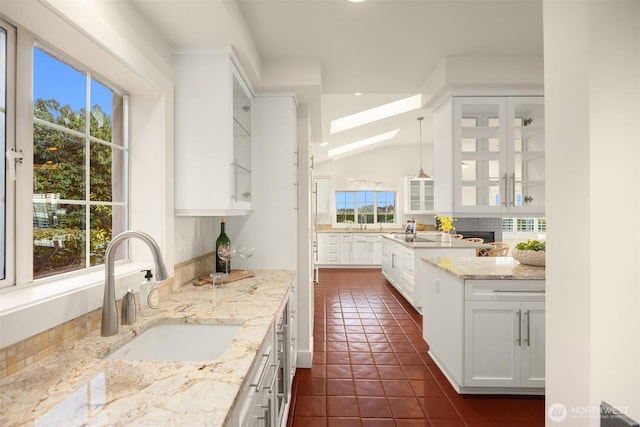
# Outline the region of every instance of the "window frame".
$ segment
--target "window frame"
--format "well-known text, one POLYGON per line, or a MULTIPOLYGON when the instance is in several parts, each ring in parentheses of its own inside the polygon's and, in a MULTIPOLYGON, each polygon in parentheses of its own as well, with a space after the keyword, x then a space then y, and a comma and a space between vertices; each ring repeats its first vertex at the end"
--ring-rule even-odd
MULTIPOLYGON (((81 131, 65 128, 55 123, 51 123, 34 117, 32 108, 32 127, 37 124, 52 130, 56 130, 82 139, 85 147, 84 198, 71 200, 61 199, 58 203, 73 206, 83 207, 86 224, 90 224, 92 207, 101 206, 106 206, 113 209, 122 208, 122 224, 118 224, 122 231, 127 230, 129 225, 129 143, 128 134, 129 95, 114 83, 108 81, 84 65, 40 41, 36 40, 33 44, 32 51, 38 49, 60 62, 76 69, 84 75, 88 100, 91 100, 91 83, 95 81, 111 91, 119 94, 122 98, 122 109, 121 128, 117 130, 115 126, 116 120, 112 116, 112 135, 121 134, 121 144, 115 143, 113 136, 110 142, 101 140, 90 133, 90 125, 91 103, 85 102, 85 107, 87 114, 84 129, 81 131), (100 201, 91 199, 91 152, 90 148, 92 143, 97 143, 110 147, 113 153, 117 150, 122 152, 121 178, 122 186, 122 201, 100 201)), ((76 270, 63 273, 59 273, 34 279, 33 266, 31 270, 31 278, 34 283, 40 283, 70 276, 79 275, 96 268, 102 268, 103 264, 91 265, 90 256, 91 238, 91 227, 87 226, 85 232, 85 250, 84 257, 85 266, 76 270)), ((120 258, 128 256, 128 242, 124 242, 119 251, 120 258)), ((33 155, 28 160, 31 166, 28 170, 33 171, 33 155)), ((32 73, 29 78, 33 82, 34 77, 32 73)), ((112 166, 116 164, 112 156, 112 166)), ((32 197, 35 195, 31 186, 32 197)), ((35 100, 32 95, 32 105, 35 100)), ((32 137, 32 148, 34 142, 32 137)), ((23 191, 28 191, 25 187, 23 191)), ((31 57, 33 61, 33 52, 31 57)))
MULTIPOLYGON (((367 189, 360 189, 356 190, 335 190, 333 200, 335 209, 332 219, 333 224, 339 226, 347 224, 397 224, 398 214, 398 196, 397 191, 393 190, 367 189), (379 193, 393 193, 394 218, 394 222, 386 222, 380 223, 378 220, 378 199, 379 193), (354 207, 354 220, 350 222, 348 220, 338 222, 338 206, 337 199, 339 193, 353 193, 354 207), (358 212, 360 203, 358 198, 358 193, 373 193, 373 222, 361 222, 361 214, 358 212)), ((370 216, 369 212, 362 214, 370 216)))
MULTIPOLYGON (((82 206, 89 210, 95 205, 124 206, 124 229, 128 229, 130 222, 130 177, 129 118, 129 95, 116 84, 92 71, 90 67, 79 62, 30 34, 7 24, 15 31, 15 53, 12 59, 16 67, 12 67, 8 59, 8 69, 15 69, 15 76, 7 79, 7 91, 12 90, 15 95, 15 108, 7 108, 8 112, 13 110, 11 120, 7 119, 7 130, 10 123, 15 134, 13 141, 16 150, 22 153, 22 161, 16 165, 16 179, 11 186, 14 206, 9 206, 9 197, 7 197, 7 213, 16 213, 12 219, 7 214, 6 229, 13 232, 11 244, 7 237, 7 272, 11 271, 14 275, 0 282, 0 294, 22 289, 37 285, 60 282, 65 291, 69 291, 66 284, 77 283, 71 288, 87 286, 83 277, 93 277, 95 272, 103 272, 104 264, 86 266, 76 270, 40 278, 34 280, 33 261, 33 168, 34 120, 32 87, 33 77, 33 49, 37 48, 53 53, 67 64, 81 70, 98 82, 123 96, 122 139, 122 149, 124 153, 123 175, 123 202, 109 202, 83 201, 82 206)), ((127 241, 121 246, 123 253, 123 261, 131 261, 127 241)), ((96 138, 88 137, 92 141, 96 138)))
MULTIPOLYGON (((16 98, 16 89, 14 84, 16 77, 16 68, 9 65, 16 64, 17 36, 17 29, 11 24, 0 18, 0 27, 5 30, 6 39, 5 54, 5 103, 6 107, 5 116, 5 150, 18 149, 16 145, 16 116, 15 112, 16 98)), ((0 289, 13 286, 16 282, 16 255, 15 251, 16 241, 16 229, 15 225, 16 217, 15 213, 16 193, 15 179, 11 181, 9 171, 5 170, 5 224, 0 224, 4 229, 4 242, 0 242, 0 244, 4 244, 4 278, 0 278, 0 289)), ((6 167, 12 167, 7 160, 6 167)))

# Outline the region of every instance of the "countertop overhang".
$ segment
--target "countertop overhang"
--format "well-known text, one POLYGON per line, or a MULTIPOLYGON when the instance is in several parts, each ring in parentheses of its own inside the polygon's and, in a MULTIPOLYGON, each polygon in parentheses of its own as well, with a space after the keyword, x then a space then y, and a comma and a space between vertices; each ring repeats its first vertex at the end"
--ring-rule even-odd
POLYGON ((460 279, 471 280, 545 280, 545 268, 525 265, 520 263, 511 257, 421 257, 423 261, 442 269, 460 279))
POLYGON ((257 352, 265 338, 277 314, 285 302, 295 276, 293 271, 276 270, 272 271, 257 271, 254 277, 227 284, 222 288, 216 289, 209 285, 198 287, 187 285, 168 295, 163 295, 158 314, 147 318, 139 317, 133 326, 120 326, 118 335, 101 338, 99 329, 88 336, 0 381, 0 425, 159 425, 197 425, 222 426, 235 406, 237 396, 247 374, 257 359, 257 352), (160 323, 210 323, 243 325, 242 330, 220 358, 207 362, 148 361, 114 360, 103 358, 146 329, 160 323))

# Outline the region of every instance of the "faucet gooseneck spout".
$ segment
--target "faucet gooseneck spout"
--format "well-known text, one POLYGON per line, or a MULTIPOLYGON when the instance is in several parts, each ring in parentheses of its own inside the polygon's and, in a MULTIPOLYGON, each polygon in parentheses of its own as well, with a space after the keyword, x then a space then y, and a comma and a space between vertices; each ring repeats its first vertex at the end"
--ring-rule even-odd
POLYGON ((159 281, 168 279, 168 272, 162 259, 159 247, 155 240, 147 234, 142 232, 129 230, 121 233, 114 237, 109 244, 106 250, 105 257, 105 283, 102 313, 101 336, 106 337, 117 334, 118 330, 118 319, 116 303, 114 269, 115 256, 116 250, 120 243, 130 238, 137 238, 145 242, 150 249, 154 258, 156 273, 156 277, 159 281))

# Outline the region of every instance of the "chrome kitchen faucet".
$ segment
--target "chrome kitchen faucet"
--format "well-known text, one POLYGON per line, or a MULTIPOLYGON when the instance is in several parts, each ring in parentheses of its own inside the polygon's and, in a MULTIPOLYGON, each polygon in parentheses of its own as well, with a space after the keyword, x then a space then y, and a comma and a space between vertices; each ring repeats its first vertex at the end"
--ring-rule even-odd
POLYGON ((114 263, 116 250, 120 243, 129 238, 137 238, 145 242, 150 249, 154 258, 156 273, 156 277, 158 281, 166 280, 168 276, 166 268, 161 256, 160 250, 158 245, 152 237, 142 232, 129 230, 121 233, 114 237, 109 244, 106 250, 105 257, 105 283, 102 313, 101 336, 106 337, 117 334, 118 330, 118 318, 115 293, 114 263))

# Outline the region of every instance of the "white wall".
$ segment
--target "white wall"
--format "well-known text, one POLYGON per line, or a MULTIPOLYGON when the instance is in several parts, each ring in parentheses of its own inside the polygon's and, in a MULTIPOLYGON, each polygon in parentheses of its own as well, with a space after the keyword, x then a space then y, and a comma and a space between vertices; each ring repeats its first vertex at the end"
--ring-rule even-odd
MULTIPOLYGON (((397 191, 397 200, 396 202, 400 212, 404 212, 405 189, 403 183, 403 177, 416 175, 420 168, 418 145, 389 145, 369 150, 359 154, 316 164, 313 172, 313 176, 331 176, 331 195, 335 191, 374 189, 378 191, 397 191), (350 181, 358 179, 364 179, 383 182, 376 186, 354 183, 350 181)), ((426 174, 437 179, 433 174, 433 145, 423 143, 423 168, 426 174)), ((403 224, 405 219, 403 214, 398 220, 403 224)), ((331 203, 335 206, 335 199, 331 197, 331 203)))
POLYGON ((599 426, 598 405, 605 401, 625 412, 636 421, 640 421, 640 319, 638 307, 640 303, 638 229, 633 220, 640 215, 639 175, 640 55, 640 6, 637 2, 580 1, 568 2, 544 0, 544 23, 547 189, 547 325, 546 329, 547 407, 566 409, 566 418, 559 423, 548 418, 547 425, 599 426), (619 235, 614 231, 621 222, 628 224, 619 235))

